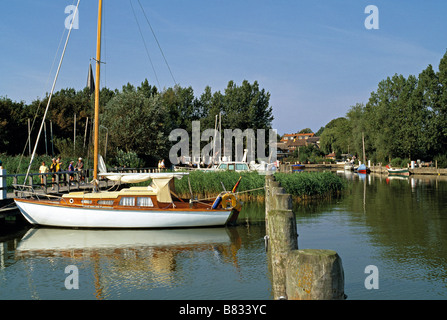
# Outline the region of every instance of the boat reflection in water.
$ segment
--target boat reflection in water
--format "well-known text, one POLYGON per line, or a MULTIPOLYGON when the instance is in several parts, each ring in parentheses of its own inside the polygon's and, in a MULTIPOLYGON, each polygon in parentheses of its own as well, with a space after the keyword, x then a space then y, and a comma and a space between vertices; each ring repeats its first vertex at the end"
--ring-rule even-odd
MULTIPOLYGON (((98 299, 111 298, 122 293, 116 291, 168 287, 174 287, 192 271, 186 267, 191 263, 199 265, 202 258, 211 259, 217 259, 222 263, 238 266, 237 253, 241 246, 241 241, 236 228, 213 228, 154 230, 104 230, 33 228, 28 231, 20 241, 16 250, 16 259, 22 259, 27 262, 36 259, 46 259, 50 265, 58 264, 57 269, 70 265, 75 265, 87 270, 94 278, 87 279, 80 287, 87 288, 98 299), (198 254, 200 259, 195 259, 198 254)), ((85 298, 85 292, 81 295, 85 298)))

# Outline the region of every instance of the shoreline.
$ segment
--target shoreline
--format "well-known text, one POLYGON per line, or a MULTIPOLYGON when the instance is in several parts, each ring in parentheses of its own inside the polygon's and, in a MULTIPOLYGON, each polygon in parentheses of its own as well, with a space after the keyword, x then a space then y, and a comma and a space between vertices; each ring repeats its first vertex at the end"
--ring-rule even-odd
MULTIPOLYGON (((418 168, 410 169, 410 173, 413 175, 447 175, 447 168, 423 167, 418 168)), ((344 170, 344 164, 304 164, 304 168, 303 171, 316 171, 328 169, 326 170, 344 170)), ((383 174, 388 175, 387 170, 385 166, 373 165, 370 168, 371 172, 383 174)), ((292 172, 292 164, 281 164, 280 168, 280 172, 292 172)))

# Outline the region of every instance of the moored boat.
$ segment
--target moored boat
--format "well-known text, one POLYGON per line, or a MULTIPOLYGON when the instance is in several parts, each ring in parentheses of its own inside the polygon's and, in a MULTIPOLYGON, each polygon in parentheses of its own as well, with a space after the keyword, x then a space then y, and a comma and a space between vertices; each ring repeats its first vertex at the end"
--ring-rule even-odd
POLYGON ((223 199, 218 206, 213 206, 214 201, 196 201, 178 198, 170 187, 174 178, 178 178, 180 174, 151 174, 152 184, 147 187, 135 187, 125 188, 119 191, 89 192, 72 192, 59 197, 50 197, 44 200, 42 197, 16 198, 15 203, 27 221, 33 225, 58 227, 93 228, 164 228, 218 226, 223 226, 236 221, 240 208, 240 204, 233 193, 225 193, 219 197, 223 199))
POLYGON ((410 172, 408 168, 387 168, 388 174, 391 176, 409 176, 410 174, 410 172))
POLYGON ((370 172, 370 169, 364 164, 359 165, 355 170, 359 173, 364 174, 366 174, 370 172))

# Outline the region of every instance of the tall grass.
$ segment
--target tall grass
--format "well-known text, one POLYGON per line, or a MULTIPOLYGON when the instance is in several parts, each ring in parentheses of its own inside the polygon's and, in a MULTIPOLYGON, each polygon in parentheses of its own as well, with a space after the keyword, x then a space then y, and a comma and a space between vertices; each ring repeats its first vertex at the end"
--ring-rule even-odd
MULTIPOLYGON (((237 192, 263 188, 265 183, 264 177, 254 172, 246 172, 240 173, 229 171, 208 172, 198 171, 193 171, 187 176, 180 180, 176 180, 175 183, 176 192, 180 195, 187 197, 190 195, 189 182, 194 196, 201 198, 211 198, 215 197, 224 190, 229 191, 234 187, 240 177, 242 177, 241 181, 237 189, 237 192)), ((251 192, 246 195, 252 197, 263 196, 265 191, 261 189, 251 192)))
POLYGON ((292 195, 301 197, 308 196, 319 196, 332 195, 337 193, 345 188, 346 184, 344 180, 338 176, 330 172, 304 172, 300 173, 292 173, 294 174, 278 173, 275 175, 277 180, 286 191, 292 195))
MULTIPOLYGON (((229 171, 215 172, 208 172, 194 171, 189 174, 189 180, 193 195, 203 199, 216 197, 222 191, 224 186, 226 191, 230 191, 241 176, 242 178, 237 190, 244 200, 259 200, 264 199, 265 192, 264 188, 265 184, 265 176, 254 172, 246 172, 238 173, 229 171)), ((341 191, 345 188, 345 184, 341 178, 330 172, 303 172, 299 173, 276 173, 275 176, 287 193, 295 197, 310 197, 331 195, 341 191)), ((184 177, 183 179, 175 181, 176 191, 179 195, 186 197, 190 196, 188 181, 188 177, 184 177)))

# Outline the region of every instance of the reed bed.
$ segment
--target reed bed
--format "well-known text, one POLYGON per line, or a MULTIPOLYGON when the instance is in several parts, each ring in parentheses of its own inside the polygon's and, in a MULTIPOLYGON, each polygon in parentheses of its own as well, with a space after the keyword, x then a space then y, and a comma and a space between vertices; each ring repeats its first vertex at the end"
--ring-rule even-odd
POLYGON ((278 173, 275 175, 277 180, 286 191, 292 195, 301 197, 312 196, 316 196, 318 197, 328 195, 333 195, 345 189, 346 183, 342 178, 330 172, 303 172, 299 173, 290 174, 282 173, 278 173))
MULTIPOLYGON (((186 177, 180 180, 175 180, 176 193, 183 197, 190 197, 190 193, 189 184, 190 184, 193 196, 202 199, 214 198, 221 192, 225 190, 230 192, 241 176, 241 181, 237 189, 240 198, 244 201, 263 201, 265 193, 265 176, 254 172, 243 172, 239 173, 230 171, 212 172, 193 171, 186 177)), ((341 178, 330 172, 301 172, 299 173, 276 173, 275 176, 287 193, 291 194, 295 198, 310 198, 331 196, 338 193, 344 189, 346 185, 341 178)))

